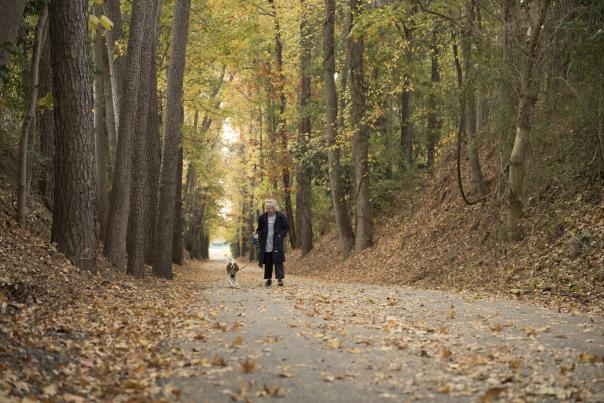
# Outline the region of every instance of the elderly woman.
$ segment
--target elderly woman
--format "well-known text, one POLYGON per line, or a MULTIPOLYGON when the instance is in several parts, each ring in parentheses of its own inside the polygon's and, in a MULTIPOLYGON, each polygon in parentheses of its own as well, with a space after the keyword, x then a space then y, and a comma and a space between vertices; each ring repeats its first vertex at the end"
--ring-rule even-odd
POLYGON ((284 239, 289 229, 289 224, 285 215, 278 211, 278 207, 277 202, 273 199, 267 199, 264 204, 265 212, 259 217, 256 231, 259 247, 259 264, 261 268, 264 264, 264 273, 265 287, 270 287, 273 270, 273 264, 275 267, 275 274, 279 286, 283 286, 285 253, 284 255, 284 239))

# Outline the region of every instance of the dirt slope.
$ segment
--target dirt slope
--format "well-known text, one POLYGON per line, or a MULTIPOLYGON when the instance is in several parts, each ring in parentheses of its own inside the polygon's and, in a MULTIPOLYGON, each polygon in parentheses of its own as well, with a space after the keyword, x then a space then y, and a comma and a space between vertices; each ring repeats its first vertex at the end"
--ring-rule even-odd
MULTIPOLYGON (((332 231, 318 241, 310 254, 301 259, 298 251, 294 252, 289 260, 288 270, 294 274, 315 276, 325 279, 408 285, 437 289, 466 290, 508 295, 566 309, 604 311, 604 192, 601 186, 578 179, 576 189, 560 189, 554 184, 543 184, 541 192, 530 197, 527 204, 526 238, 521 243, 507 243, 500 239, 499 208, 494 201, 472 206, 465 205, 460 197, 455 174, 455 159, 444 159, 433 175, 423 174, 405 194, 400 194, 396 202, 399 206, 389 213, 377 218, 375 246, 342 262, 336 232, 332 231), (418 195, 410 199, 409 194, 418 195)), ((492 191, 496 188, 497 166, 485 164, 484 169, 492 191)), ((470 179, 466 171, 463 182, 469 187, 470 179)))

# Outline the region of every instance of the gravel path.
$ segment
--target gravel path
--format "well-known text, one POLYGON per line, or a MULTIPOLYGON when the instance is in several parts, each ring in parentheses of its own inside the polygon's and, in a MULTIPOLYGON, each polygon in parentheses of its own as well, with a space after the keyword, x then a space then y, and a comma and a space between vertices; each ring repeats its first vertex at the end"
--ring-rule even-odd
POLYGON ((205 300, 190 308, 199 314, 200 320, 193 324, 172 343, 172 352, 184 357, 181 371, 164 385, 164 390, 172 391, 186 402, 269 401, 276 398, 284 402, 456 401, 604 401, 604 319, 557 312, 512 301, 494 300, 457 294, 398 287, 335 283, 326 283, 288 275, 285 287, 263 288, 261 271, 252 264, 239 273, 239 288, 228 288, 222 261, 212 261, 191 266, 187 274, 194 281, 199 281, 205 300))

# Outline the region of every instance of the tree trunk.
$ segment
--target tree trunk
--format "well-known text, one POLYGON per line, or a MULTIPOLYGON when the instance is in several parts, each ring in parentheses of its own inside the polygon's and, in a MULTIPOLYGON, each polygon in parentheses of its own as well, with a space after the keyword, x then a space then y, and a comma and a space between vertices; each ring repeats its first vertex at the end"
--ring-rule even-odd
POLYGON ((257 221, 255 220, 254 209, 254 196, 252 192, 248 208, 247 229, 247 233, 249 234, 248 239, 249 261, 253 261, 256 257, 256 248, 254 244, 254 240, 252 235, 250 235, 254 233, 254 225, 257 221))
MULTIPOLYGON (((364 49, 363 37, 359 36, 352 41, 351 48, 350 80, 351 94, 351 120, 354 131, 353 144, 353 158, 355 170, 355 188, 356 222, 355 252, 358 252, 371 246, 373 241, 373 221, 370 190, 370 175, 368 161, 369 137, 369 131, 364 119, 366 106, 363 57, 364 49)), ((360 0, 351 0, 351 10, 353 17, 353 24, 360 13, 360 0)))
POLYGON ((524 54, 520 78, 521 86, 520 91, 521 97, 519 102, 516 129, 516 135, 510 157, 507 186, 507 224, 510 240, 517 241, 523 239, 523 229, 522 225, 523 209, 522 197, 523 191, 524 168, 531 127, 531 116, 537 97, 537 75, 539 66, 538 53, 540 45, 539 38, 550 0, 540 0, 539 4, 538 16, 534 22, 530 24, 527 34, 527 44, 524 54))
MULTIPOLYGON (((104 61, 106 52, 103 46, 100 27, 95 34, 94 47, 94 51, 96 70, 94 85, 94 117, 95 139, 96 164, 97 186, 97 212, 100 231, 100 238, 104 239, 109 202, 108 164, 109 160, 108 153, 109 149, 106 126, 103 114, 105 101, 105 92, 104 87, 106 74, 104 70, 105 66, 104 61)), ((96 15, 100 14, 100 7, 96 5, 96 15)))
POLYGON ((176 187, 174 215, 173 249, 173 256, 172 260, 174 264, 183 265, 183 260, 182 223, 182 185, 183 163, 183 150, 181 145, 178 152, 178 161, 176 177, 176 187))
POLYGON ((431 62, 431 91, 428 100, 428 108, 427 127, 428 131, 427 154, 427 164, 428 168, 432 168, 434 164, 435 150, 440 138, 440 132, 442 125, 440 114, 439 99, 435 92, 440 82, 439 52, 438 41, 438 33, 436 29, 434 29, 432 37, 430 52, 431 62))
MULTIPOLYGON (((104 12, 113 23, 112 29, 107 32, 108 41, 106 43, 110 60, 112 84, 112 90, 114 105, 114 111, 117 125, 120 121, 119 118, 123 101, 124 81, 126 78, 128 66, 131 61, 122 49, 125 36, 124 34, 123 25, 120 7, 120 0, 107 0, 103 2, 104 12)), ((128 47, 128 53, 130 53, 130 47, 128 47)))
POLYGON ((279 102, 279 111, 276 131, 276 135, 282 148, 278 151, 281 157, 281 165, 285 207, 285 212, 290 224, 290 228, 288 234, 292 248, 295 248, 297 244, 297 233, 295 225, 295 218, 293 212, 291 193, 292 195, 290 168, 291 163, 288 151, 288 136, 286 128, 285 112, 286 102, 286 98, 284 89, 285 81, 283 70, 283 44, 279 21, 277 17, 274 0, 268 0, 274 13, 275 45, 275 60, 277 72, 276 89, 275 87, 279 102))
POLYGON ((128 44, 127 67, 123 81, 122 99, 119 113, 118 138, 111 200, 107 222, 107 229, 104 248, 104 252, 110 262, 120 268, 124 267, 126 263, 126 243, 131 192, 132 154, 135 121, 138 103, 138 95, 140 83, 140 72, 144 22, 146 10, 152 9, 152 0, 138 0, 133 3, 128 44))
MULTIPOLYGON (((52 211, 54 196, 54 162, 55 146, 54 117, 52 108, 48 106, 37 108, 38 113, 36 120, 38 130, 39 146, 41 165, 39 184, 40 193, 47 207, 52 211)), ((52 69, 50 49, 50 37, 48 33, 48 23, 46 29, 47 32, 44 44, 40 63, 39 80, 39 95, 45 97, 53 93, 52 84, 52 69)))
POLYGON ((401 170, 405 169, 405 166, 408 170, 413 164, 413 124, 411 119, 412 115, 412 93, 409 89, 411 82, 410 76, 405 72, 404 82, 405 80, 404 88, 401 94, 401 109, 400 107, 401 133, 400 142, 402 161, 403 166, 401 170))
MULTIPOLYGON (((413 165, 414 160, 413 139, 413 124, 412 120, 413 110, 413 100, 411 68, 413 61, 413 47, 414 37, 412 28, 405 26, 404 31, 405 38, 410 47, 405 52, 405 61, 407 65, 403 75, 403 88, 401 93, 400 116, 400 150, 401 148, 400 171, 402 172, 406 169, 410 169, 413 165)), ((415 7, 411 10, 415 14, 415 7)))
POLYGON ((95 175, 94 138, 92 116, 92 101, 87 50, 87 36, 88 32, 86 3, 66 0, 54 0, 49 3, 49 21, 53 78, 53 92, 55 101, 54 112, 56 141, 54 206, 53 213, 52 241, 57 243, 58 250, 64 253, 75 266, 92 273, 96 273, 97 242, 95 230, 96 205, 95 196, 96 179, 95 175))
POLYGON ((169 279, 173 278, 172 264, 173 242, 172 244, 176 187, 175 181, 177 172, 178 154, 181 139, 183 83, 186 47, 187 43, 190 5, 190 0, 176 0, 175 5, 171 47, 172 51, 169 63, 167 77, 166 104, 166 110, 164 126, 164 136, 160 180, 156 247, 157 255, 153 265, 153 271, 155 275, 169 279))
MULTIPOLYGON (((147 143, 150 136, 148 114, 150 107, 150 102, 138 102, 137 107, 132 152, 132 171, 131 192, 129 212, 127 244, 127 273, 137 278, 142 278, 144 274, 144 263, 148 245, 148 216, 149 212, 148 183, 149 170, 147 156, 148 147, 147 143)), ((138 99, 143 100, 151 99, 150 93, 151 89, 151 57, 156 53, 151 49, 155 46, 154 35, 155 18, 157 11, 157 2, 154 1, 146 11, 144 17, 143 38, 140 62, 141 66, 139 80, 138 99)))
POLYGON ((102 64, 102 71, 104 98, 105 121, 107 146, 107 167, 110 177, 112 177, 115 158, 115 154, 117 143, 117 127, 113 96, 111 73, 106 45, 106 37, 101 37, 101 44, 103 47, 103 52, 101 60, 102 64))
POLYGON ((299 244, 303 257, 313 248, 312 219, 312 196, 310 160, 308 155, 310 143, 311 123, 311 113, 309 107, 309 103, 311 96, 311 81, 313 33, 308 21, 308 10, 304 0, 300 0, 302 11, 302 17, 300 25, 300 43, 301 47, 300 58, 300 74, 301 80, 300 84, 299 105, 300 120, 298 130, 298 151, 300 155, 297 173, 297 182, 296 203, 299 231, 300 235, 299 244))
POLYGON ((342 132, 345 128, 345 121, 347 101, 346 93, 350 74, 350 51, 351 41, 350 34, 352 27, 352 16, 350 12, 345 13, 345 20, 343 24, 342 38, 342 42, 344 49, 344 61, 341 73, 339 95, 339 112, 337 117, 338 121, 337 128, 342 132))
POLYGON ((5 47, 15 41, 18 35, 19 26, 23 18, 23 13, 25 8, 26 2, 25 0, 3 0, 3 2, 0 6, 0 71, 9 63, 9 54, 5 47))
POLYGON ((354 235, 345 201, 345 197, 342 184, 340 160, 340 146, 337 140, 337 94, 334 76, 335 70, 335 44, 334 36, 335 14, 335 0, 325 0, 324 45, 324 73, 326 108, 326 125, 328 152, 329 175, 332 200, 343 258, 345 259, 349 256, 354 244, 354 235))
POLYGON ((468 139, 468 152, 470 163, 471 174, 475 187, 480 195, 486 195, 488 190, 482 174, 478 150, 477 137, 477 119, 475 74, 474 72, 472 54, 472 48, 475 0, 466 0, 466 23, 462 30, 461 40, 461 44, 464 62, 465 82, 465 95, 466 99, 465 104, 466 124, 466 128, 468 139))
POLYGON ((46 4, 40 13, 35 30, 34 45, 32 52, 30 80, 29 104, 22 124, 19 148, 18 178, 17 197, 17 206, 18 222, 24 225, 26 213, 27 183, 27 155, 30 133, 31 133, 36 112, 36 108, 38 97, 39 69, 42 52, 46 36, 46 26, 48 18, 48 7, 46 4))
POLYGON ((154 45, 151 49, 150 66, 150 87, 147 136, 146 149, 148 176, 147 189, 148 193, 147 197, 149 211, 147 215, 147 241, 146 264, 153 265, 155 249, 156 241, 156 230, 158 214, 158 194, 161 159, 161 148, 160 119, 157 80, 157 51, 159 44, 159 22, 162 10, 161 1, 158 1, 156 17, 154 29, 154 45))

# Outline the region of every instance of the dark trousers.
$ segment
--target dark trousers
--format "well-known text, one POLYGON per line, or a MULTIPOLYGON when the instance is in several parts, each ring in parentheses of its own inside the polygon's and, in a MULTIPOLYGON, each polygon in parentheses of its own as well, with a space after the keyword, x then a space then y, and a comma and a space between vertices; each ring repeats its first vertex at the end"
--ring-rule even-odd
POLYGON ((269 281, 272 277, 273 269, 273 264, 275 267, 275 275, 277 279, 284 279, 284 267, 283 263, 273 263, 273 252, 264 252, 264 279, 269 281))

